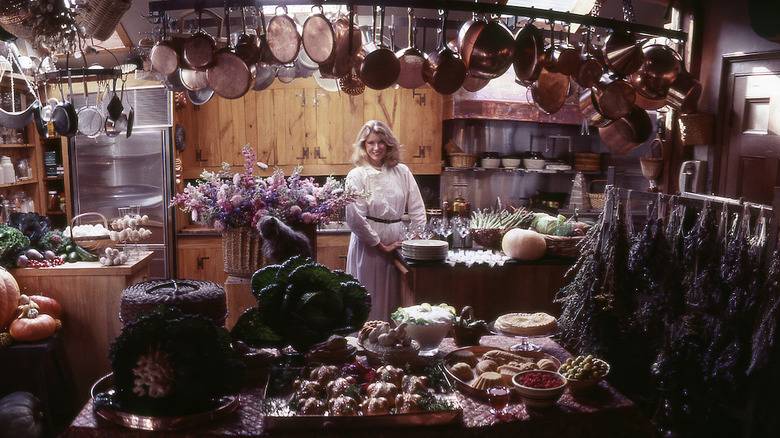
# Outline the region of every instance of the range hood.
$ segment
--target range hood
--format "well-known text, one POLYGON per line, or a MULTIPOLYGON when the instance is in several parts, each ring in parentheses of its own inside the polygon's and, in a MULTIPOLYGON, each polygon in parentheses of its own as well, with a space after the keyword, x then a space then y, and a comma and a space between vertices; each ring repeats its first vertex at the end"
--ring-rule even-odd
POLYGON ((582 125, 583 117, 577 102, 578 92, 571 93, 560 110, 552 114, 546 114, 531 102, 527 96, 527 88, 515 82, 515 73, 511 67, 504 75, 492 80, 481 90, 474 92, 469 92, 461 89, 443 99, 443 119, 481 119, 509 121, 520 121, 582 125))

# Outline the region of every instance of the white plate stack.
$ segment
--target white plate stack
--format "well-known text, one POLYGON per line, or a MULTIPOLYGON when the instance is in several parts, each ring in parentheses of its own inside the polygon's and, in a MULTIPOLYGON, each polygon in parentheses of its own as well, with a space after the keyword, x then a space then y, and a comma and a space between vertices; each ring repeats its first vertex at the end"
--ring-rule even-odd
POLYGON ((445 260, 448 252, 448 244, 446 241, 438 240, 407 240, 402 243, 402 255, 407 259, 430 261, 437 260, 445 260))

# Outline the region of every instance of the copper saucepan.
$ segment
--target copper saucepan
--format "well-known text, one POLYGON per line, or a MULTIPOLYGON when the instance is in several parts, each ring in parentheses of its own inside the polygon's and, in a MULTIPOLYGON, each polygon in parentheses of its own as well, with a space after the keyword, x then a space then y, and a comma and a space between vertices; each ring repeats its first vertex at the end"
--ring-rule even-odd
POLYGON ((153 69, 163 75, 167 76, 175 73, 179 66, 179 55, 180 45, 173 40, 167 38, 167 32, 168 22, 164 15, 162 28, 163 32, 162 39, 155 44, 150 53, 150 61, 153 69))
POLYGON ((340 16, 333 24, 335 36, 335 44, 334 55, 331 59, 320 65, 320 72, 324 78, 341 78, 351 73, 354 57, 361 48, 361 40, 360 29, 355 25, 354 18, 354 10, 350 9, 349 16, 340 16))
POLYGON ((243 6, 240 10, 241 11, 242 33, 237 38, 234 50, 237 55, 248 65, 253 65, 260 61, 262 54, 259 44, 259 40, 256 34, 247 33, 246 18, 243 6))
POLYGON ((228 45, 217 52, 215 63, 207 69, 207 74, 208 84, 215 93, 221 97, 228 99, 236 99, 245 95, 252 88, 254 81, 256 64, 247 65, 245 61, 234 52, 230 44, 229 8, 225 8, 225 13, 226 31, 228 38, 228 45))
POLYGON ((667 93, 666 103, 679 111, 683 114, 687 114, 696 112, 699 99, 703 90, 701 84, 692 74, 683 69, 671 85, 667 93))
POLYGON ((583 44, 580 63, 576 73, 572 77, 578 85, 584 88, 588 88, 594 86, 600 79, 604 72, 604 67, 600 60, 595 58, 591 52, 591 29, 588 28, 586 37, 583 44))
POLYGON ((412 89, 422 87, 425 83, 422 73, 422 70, 425 59, 424 54, 415 46, 416 25, 413 13, 413 8, 408 8, 408 15, 409 20, 408 29, 409 47, 399 50, 396 54, 400 62, 400 71, 397 84, 403 88, 412 89))
POLYGON ((644 60, 642 66, 636 72, 631 75, 631 82, 636 92, 646 98, 651 99, 660 99, 665 97, 669 88, 676 78, 678 74, 682 71, 682 60, 678 53, 668 46, 657 44, 653 44, 643 47, 644 60))
POLYGON ((599 133, 602 140, 609 149, 616 153, 624 154, 629 152, 651 137, 653 129, 652 121, 646 111, 640 108, 635 106, 627 115, 615 121, 607 126, 599 128, 599 133))
MULTIPOLYGON (((214 37, 203 31, 202 26, 202 13, 204 12, 214 17, 217 21, 217 35, 221 34, 222 19, 213 12, 207 9, 198 10, 198 31, 185 40, 182 47, 182 57, 188 66, 194 69, 200 70, 204 70, 214 63, 217 50, 217 44, 214 37)), ((191 13, 184 13, 179 20, 180 32, 183 32, 183 17, 191 13)))
POLYGON ((428 56, 423 67, 423 76, 428 84, 435 90, 441 94, 451 94, 458 90, 463 84, 466 78, 467 69, 462 59, 445 44, 446 30, 446 19, 447 15, 446 11, 440 10, 442 24, 439 30, 438 41, 438 48, 428 56))
POLYGON ((539 78, 530 87, 530 91, 533 101, 541 110, 547 114, 552 114, 558 111, 562 107, 569 92, 570 86, 570 80, 568 76, 560 72, 552 72, 543 67, 539 78))
POLYGON ((567 31, 565 43, 562 40, 559 46, 559 52, 557 62, 559 71, 564 74, 572 76, 577 75, 582 60, 580 52, 575 45, 571 44, 570 37, 570 25, 567 25, 567 31))
POLYGON ((383 40, 384 16, 384 7, 379 6, 380 13, 379 24, 380 29, 379 42, 376 42, 376 9, 374 13, 374 24, 371 29, 364 29, 363 36, 365 41, 363 46, 355 59, 355 67, 361 80, 367 87, 378 90, 384 89, 389 87, 395 83, 400 73, 400 62, 392 50, 384 44, 383 40))
POLYGON ((579 97, 579 108, 587 124, 591 126, 604 127, 613 122, 613 121, 603 116, 599 110, 595 97, 590 89, 586 89, 579 97))
POLYGON ((541 72, 541 64, 540 59, 544 50, 544 37, 542 31, 530 22, 527 22, 515 37, 515 43, 513 55, 513 65, 517 79, 523 84, 529 85, 536 80, 541 72))

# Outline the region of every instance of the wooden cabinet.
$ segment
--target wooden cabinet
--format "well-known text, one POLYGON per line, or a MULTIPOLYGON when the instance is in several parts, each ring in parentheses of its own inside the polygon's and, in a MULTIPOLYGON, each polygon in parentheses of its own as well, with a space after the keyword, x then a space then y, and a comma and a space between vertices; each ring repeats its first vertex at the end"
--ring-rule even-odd
POLYGON ((224 266, 222 250, 222 239, 220 235, 198 235, 186 236, 178 235, 177 240, 177 278, 211 281, 221 285, 225 283, 228 276, 224 271, 224 266))
POLYGON ((329 234, 319 233, 317 237, 317 262, 326 266, 332 270, 346 270, 346 260, 350 237, 350 233, 329 234))
POLYGON ((241 150, 248 143, 256 151, 258 160, 281 168, 288 175, 295 167, 302 166, 305 175, 345 175, 353 166, 350 162, 352 146, 360 129, 367 120, 375 119, 387 122, 404 145, 404 160, 415 173, 436 174, 441 173, 441 125, 442 103, 440 95, 428 87, 416 90, 390 89, 379 91, 367 89, 364 94, 357 96, 327 92, 320 88, 313 78, 297 79, 289 84, 276 83, 262 92, 251 92, 240 99, 233 100, 214 98, 199 108, 189 103, 176 111, 176 121, 186 129, 187 149, 182 153, 183 179, 196 178, 204 169, 219 170, 223 162, 229 163, 234 171, 240 171, 245 162, 241 150))
POLYGON ((40 212, 49 217, 55 228, 63 229, 68 226, 72 217, 69 156, 68 151, 68 142, 66 137, 39 138, 38 157, 38 162, 43 163, 39 170, 42 177, 43 186, 40 192, 40 212), (56 166, 62 166, 65 172, 57 174, 47 171, 51 167, 46 161, 48 155, 55 158, 56 166), (48 196, 52 192, 56 192, 57 196, 65 200, 64 204, 51 203, 48 196))

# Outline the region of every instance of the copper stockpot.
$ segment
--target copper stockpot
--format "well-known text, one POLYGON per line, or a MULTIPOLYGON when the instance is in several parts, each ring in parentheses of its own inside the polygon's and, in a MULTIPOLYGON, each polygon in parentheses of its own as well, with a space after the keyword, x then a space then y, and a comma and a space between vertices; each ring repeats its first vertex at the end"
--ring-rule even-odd
POLYGON ((678 53, 668 46, 657 44, 654 44, 643 47, 644 60, 642 66, 636 72, 631 75, 631 82, 636 92, 649 99, 660 99, 665 97, 669 88, 676 78, 678 74, 682 71, 682 60, 678 53))
MULTIPOLYGON (((213 12, 207 9, 198 10, 198 31, 187 38, 184 42, 181 49, 182 57, 188 66, 197 70, 204 70, 214 63, 217 50, 217 44, 215 38, 203 31, 201 25, 203 12, 213 16, 217 21, 217 35, 221 35, 222 19, 213 12)), ((179 31, 183 33, 183 17, 192 14, 188 12, 179 17, 179 31)))
POLYGON ((500 20, 495 19, 485 22, 480 21, 473 24, 464 32, 462 38, 460 31, 458 41, 459 53, 470 75, 476 78, 487 79, 494 79, 502 75, 512 65, 515 45, 514 39, 508 28, 500 20))
POLYGON ((374 21, 372 29, 364 29, 363 34, 364 44, 355 59, 355 67, 362 82, 368 87, 373 89, 380 90, 387 88, 394 84, 398 78, 400 73, 400 62, 393 51, 383 43, 384 14, 384 7, 379 7, 380 12, 379 25, 380 29, 379 42, 376 42, 376 9, 374 13, 374 21))
POLYGON ((635 106, 627 115, 604 127, 599 127, 599 133, 602 140, 609 149, 616 153, 624 154, 629 152, 636 148, 642 143, 651 137, 653 128, 653 124, 649 116, 645 110, 635 106))

